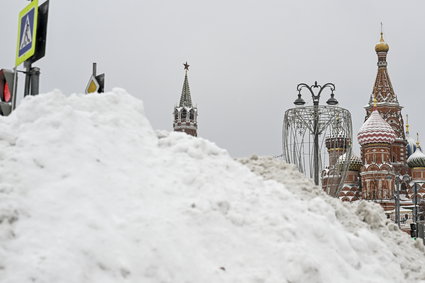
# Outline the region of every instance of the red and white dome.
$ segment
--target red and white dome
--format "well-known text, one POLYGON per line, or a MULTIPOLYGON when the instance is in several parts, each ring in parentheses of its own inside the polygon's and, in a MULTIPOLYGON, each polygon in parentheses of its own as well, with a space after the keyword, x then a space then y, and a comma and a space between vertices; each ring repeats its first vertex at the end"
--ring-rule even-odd
POLYGON ((390 125, 383 119, 377 110, 374 110, 369 117, 362 126, 359 131, 357 136, 359 144, 362 145, 373 143, 386 143, 390 144, 395 141, 396 135, 394 131, 390 125))

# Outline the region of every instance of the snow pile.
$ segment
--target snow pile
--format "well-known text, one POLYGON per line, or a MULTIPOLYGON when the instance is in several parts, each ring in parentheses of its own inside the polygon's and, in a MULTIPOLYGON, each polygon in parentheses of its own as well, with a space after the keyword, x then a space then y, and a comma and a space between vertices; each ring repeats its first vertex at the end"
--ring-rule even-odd
POLYGON ((120 282, 253 282, 410 282, 425 278, 423 247, 386 221, 379 207, 366 203, 347 205, 328 197, 288 166, 271 159, 254 158, 242 160, 245 166, 234 160, 223 150, 201 138, 195 138, 179 133, 155 132, 144 115, 142 102, 116 88, 112 93, 97 95, 72 95, 67 97, 58 92, 26 98, 12 116, 0 120, 0 283, 43 282, 97 283, 120 282))

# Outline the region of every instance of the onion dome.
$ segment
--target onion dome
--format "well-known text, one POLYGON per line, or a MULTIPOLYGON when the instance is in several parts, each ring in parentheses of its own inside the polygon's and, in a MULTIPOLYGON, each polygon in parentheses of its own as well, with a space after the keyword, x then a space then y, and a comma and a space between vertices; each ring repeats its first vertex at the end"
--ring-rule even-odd
POLYGON ((417 148, 415 140, 412 138, 408 137, 407 139, 407 143, 406 147, 407 155, 408 157, 413 154, 416 150, 417 148))
POLYGON ((381 35, 380 40, 375 46, 375 51, 378 52, 388 52, 389 50, 389 45, 385 42, 383 37, 383 33, 381 31, 381 35))
POLYGON ((343 131, 339 131, 339 132, 332 134, 327 137, 325 141, 326 147, 329 149, 333 149, 337 148, 344 149, 348 147, 351 143, 351 140, 348 136, 347 138, 347 133, 343 131))
POLYGON ((376 109, 370 114, 369 117, 362 126, 359 131, 357 136, 359 144, 363 146, 363 145, 373 143, 386 143, 391 144, 395 141, 396 135, 394 131, 390 125, 384 120, 376 109))
MULTIPOLYGON (((348 171, 360 171, 360 169, 363 164, 360 158, 357 156, 353 154, 352 154, 349 161, 348 167, 348 171)), ((335 165, 339 167, 337 168, 342 168, 339 166, 341 166, 345 163, 347 154, 347 152, 339 157, 335 165)))
POLYGON ((421 148, 416 148, 415 152, 408 158, 407 163, 410 168, 423 167, 425 167, 425 154, 419 149, 421 148))

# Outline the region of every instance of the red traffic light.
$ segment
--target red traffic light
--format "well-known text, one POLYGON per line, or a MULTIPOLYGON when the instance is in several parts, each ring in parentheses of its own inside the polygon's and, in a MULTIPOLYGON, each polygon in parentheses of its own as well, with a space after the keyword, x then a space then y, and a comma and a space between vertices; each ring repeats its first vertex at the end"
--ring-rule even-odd
POLYGON ((4 85, 3 94, 3 98, 4 102, 10 102, 12 97, 8 83, 6 82, 4 85))
POLYGON ((14 72, 9 70, 4 69, 0 69, 0 100, 3 102, 9 103, 12 101, 14 82, 14 72))
POLYGON ((14 87, 15 74, 13 71, 4 69, 0 69, 0 116, 8 116, 12 111, 13 106, 12 105, 13 101, 14 87))

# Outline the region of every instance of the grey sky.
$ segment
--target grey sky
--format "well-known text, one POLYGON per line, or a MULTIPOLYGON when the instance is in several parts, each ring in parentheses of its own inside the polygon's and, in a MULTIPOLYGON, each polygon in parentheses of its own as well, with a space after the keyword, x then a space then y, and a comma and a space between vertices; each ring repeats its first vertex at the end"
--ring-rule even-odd
MULTIPOLYGON (((296 85, 301 82, 312 83, 316 80, 320 83, 333 82, 336 86, 336 96, 341 106, 349 109, 353 116, 353 128, 356 134, 364 119, 363 106, 368 102, 377 70, 374 46, 379 39, 380 21, 384 23, 385 40, 389 44, 388 65, 389 73, 404 114, 408 113, 412 132, 425 132, 423 117, 425 98, 423 89, 425 56, 424 17, 425 1, 366 0, 352 1, 335 0, 285 1, 218 0, 212 1, 189 0, 171 1, 154 0, 150 1, 51 0, 46 57, 34 64, 42 69, 41 93, 57 88, 66 93, 83 92, 90 75, 92 62, 98 62, 98 72, 106 72, 106 90, 116 87, 124 88, 144 101, 146 113, 154 128, 172 130, 172 107, 178 102, 184 78, 183 63, 187 60, 190 65, 189 79, 193 101, 199 108, 199 136, 204 137, 227 149, 234 157, 254 154, 277 155, 281 153, 281 127, 284 111, 289 108, 296 97, 296 85)), ((0 48, 0 67, 13 68, 15 55, 18 13, 29 3, 23 0, 9 1, 1 0, 2 38, 0 48)), ((23 91, 21 75, 19 93, 23 91)), ((328 98, 327 93, 322 102, 328 98)))

